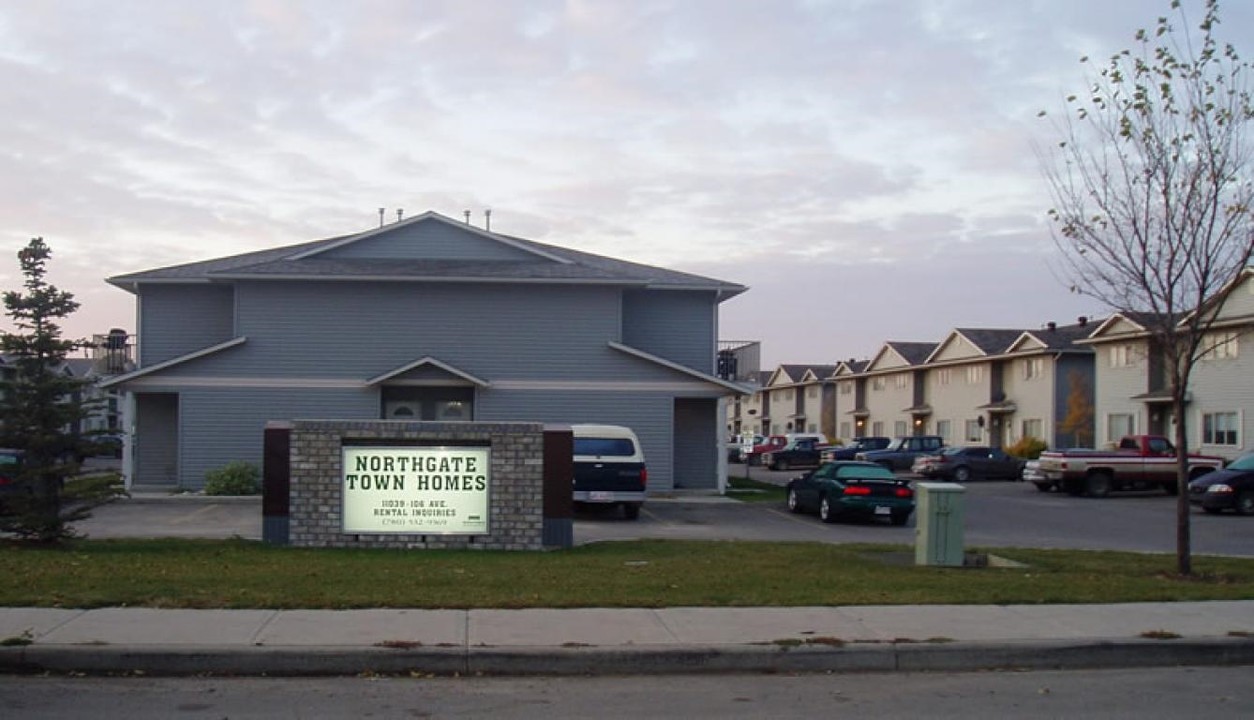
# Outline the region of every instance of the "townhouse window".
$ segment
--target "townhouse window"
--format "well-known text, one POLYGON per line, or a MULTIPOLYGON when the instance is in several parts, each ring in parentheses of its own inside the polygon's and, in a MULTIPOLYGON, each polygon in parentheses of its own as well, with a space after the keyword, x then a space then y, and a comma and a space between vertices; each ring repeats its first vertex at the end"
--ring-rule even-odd
POLYGON ((906 421, 902 420, 899 420, 894 422, 894 435, 899 437, 908 435, 908 425, 906 421))
POLYGON ((788 402, 793 400, 793 391, 790 389, 788 389, 783 391, 781 398, 782 402, 788 402))
POLYGON ((1033 358, 1026 358, 1021 361, 1022 367, 1022 376, 1024 380, 1031 380, 1043 377, 1044 359, 1040 357, 1033 358))
POLYGON ((942 368, 937 371, 937 380, 938 384, 944 386, 950 384, 952 377, 952 372, 950 368, 942 368))
POLYGON ((854 387, 854 382, 840 382, 839 385, 839 391, 841 395, 848 395, 852 394, 854 387))
POLYGON ((1130 367, 1134 364, 1135 358, 1134 346, 1130 344, 1118 344, 1110 347, 1108 351, 1109 367, 1114 368, 1123 368, 1130 367))
POLYGON ((973 365, 967 367, 966 371, 967 379, 967 384, 972 385, 979 384, 983 379, 983 371, 984 369, 982 365, 973 365))
POLYGON ((884 376, 877 376, 872 379, 872 389, 878 391, 884 390, 886 386, 886 382, 884 376))
POLYGON ((1022 421, 1022 437, 1026 438, 1029 437, 1040 439, 1044 439, 1043 430, 1043 421, 1040 419, 1026 419, 1022 421))
POLYGON ((840 428, 839 430, 841 439, 848 439, 852 437, 851 432, 851 425, 849 421, 844 421, 840 423, 840 428))
POLYGON ((814 433, 818 431, 816 423, 809 423, 807 426, 807 432, 814 433))
POLYGON ((900 374, 895 376, 894 380, 896 389, 906 389, 909 385, 909 376, 904 374, 900 374))
POLYGON ((1240 445, 1239 438, 1239 420, 1237 412, 1217 412, 1213 413, 1204 413, 1202 417, 1202 444, 1236 447, 1240 445))
POLYGON ((873 421, 872 424, 872 436, 884 436, 884 425, 883 421, 873 421))
POLYGON ((1116 442, 1126 435, 1131 435, 1136 433, 1136 428, 1135 415, 1128 413, 1112 413, 1107 416, 1106 429, 1108 442, 1116 442))
POLYGON ((949 443, 951 439, 952 428, 952 424, 950 420, 946 419, 947 420, 936 420, 936 434, 941 437, 945 444, 949 443))
POLYGON ((965 434, 967 442, 979 442, 982 438, 982 429, 978 420, 965 420, 965 434))
POLYGON ((810 386, 807 390, 807 396, 809 399, 813 399, 817 398, 818 394, 818 390, 817 386, 810 386))
POLYGON ((1238 333, 1232 332, 1214 332, 1206 334, 1203 338, 1201 347, 1203 351, 1198 360, 1208 361, 1237 358, 1239 349, 1238 333))

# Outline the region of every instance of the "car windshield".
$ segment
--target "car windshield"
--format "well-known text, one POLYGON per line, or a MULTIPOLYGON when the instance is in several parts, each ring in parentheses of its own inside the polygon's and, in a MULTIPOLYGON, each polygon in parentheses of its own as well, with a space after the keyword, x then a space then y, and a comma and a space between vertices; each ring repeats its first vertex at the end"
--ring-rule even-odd
POLYGON ((8 453, 0 454, 0 466, 16 466, 19 461, 16 455, 8 453))
POLYGON ((619 456, 628 457, 634 454, 634 444, 630 439, 622 438, 616 438, 576 437, 574 441, 574 455, 591 456, 619 456))
POLYGON ((1228 469, 1244 471, 1254 470, 1254 453, 1250 453, 1239 458, 1226 466, 1228 469))
POLYGON ((860 465, 839 467, 836 473, 836 477, 843 480, 855 480, 862 479, 881 480, 886 479, 895 481, 896 477, 892 471, 880 466, 860 465))

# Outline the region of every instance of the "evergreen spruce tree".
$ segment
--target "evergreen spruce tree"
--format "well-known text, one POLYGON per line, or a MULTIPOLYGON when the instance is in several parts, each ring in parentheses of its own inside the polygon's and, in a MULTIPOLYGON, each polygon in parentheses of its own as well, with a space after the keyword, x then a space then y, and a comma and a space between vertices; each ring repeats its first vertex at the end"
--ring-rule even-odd
POLYGON ((63 493, 68 478, 75 477, 83 441, 75 432, 88 412, 80 397, 89 382, 66 372, 66 358, 83 343, 62 338, 59 322, 80 307, 71 294, 56 288, 46 281, 46 265, 52 253, 42 238, 34 238, 17 254, 24 279, 24 290, 5 291, 2 301, 15 329, 0 336, 0 347, 11 370, 0 385, 0 446, 19 451, 23 458, 13 479, 19 490, 5 494, 0 530, 31 540, 49 543, 74 535, 67 522, 87 517, 89 509, 116 493, 117 476, 63 493))

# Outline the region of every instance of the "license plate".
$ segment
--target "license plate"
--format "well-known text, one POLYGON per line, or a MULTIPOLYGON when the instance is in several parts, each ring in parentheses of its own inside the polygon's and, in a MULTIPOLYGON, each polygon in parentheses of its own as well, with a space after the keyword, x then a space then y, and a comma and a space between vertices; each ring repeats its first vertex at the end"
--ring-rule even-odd
POLYGON ((874 509, 874 515, 889 515, 891 512, 890 508, 885 506, 876 506, 874 509))
POLYGON ((609 502, 613 500, 613 495, 611 492, 601 491, 592 491, 589 495, 589 500, 592 502, 609 502))

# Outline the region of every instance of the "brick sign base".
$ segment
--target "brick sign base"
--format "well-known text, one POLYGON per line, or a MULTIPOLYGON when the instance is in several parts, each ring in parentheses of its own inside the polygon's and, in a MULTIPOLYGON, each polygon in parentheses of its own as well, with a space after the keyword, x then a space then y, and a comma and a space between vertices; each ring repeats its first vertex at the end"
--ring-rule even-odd
POLYGON ((557 435, 559 454, 551 453, 546 466, 546 427, 537 423, 502 423, 300 420, 270 424, 266 430, 265 482, 263 504, 265 540, 303 547, 370 547, 416 549, 464 549, 535 550, 570 545, 570 443, 561 444, 562 435, 569 439, 569 429, 548 429, 548 446, 557 435), (343 447, 363 445, 432 447, 466 445, 490 447, 488 503, 488 535, 345 533, 342 514, 344 478, 343 447), (546 475, 550 496, 546 507, 546 475))

